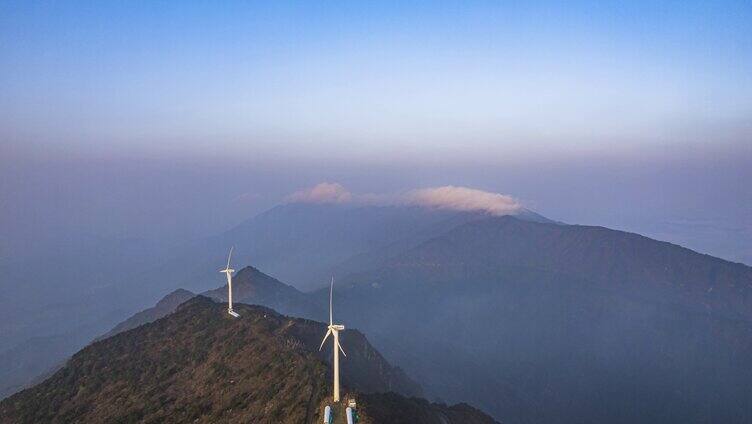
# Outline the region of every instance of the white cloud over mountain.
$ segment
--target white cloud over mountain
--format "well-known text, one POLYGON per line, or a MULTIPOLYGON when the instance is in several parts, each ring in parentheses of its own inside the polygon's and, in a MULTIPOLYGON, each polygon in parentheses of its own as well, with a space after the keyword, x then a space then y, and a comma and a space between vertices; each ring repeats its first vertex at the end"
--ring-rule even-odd
POLYGON ((337 183, 322 182, 311 188, 295 192, 285 198, 289 202, 312 203, 343 203, 350 202, 353 198, 352 194, 344 188, 341 184, 337 183))
POLYGON ((511 196, 464 187, 450 186, 420 189, 408 192, 405 197, 407 203, 423 206, 462 211, 484 211, 493 215, 502 215, 515 214, 522 209, 521 204, 511 196))
POLYGON ((387 194, 353 194, 338 183, 323 182, 311 188, 295 192, 285 198, 289 202, 312 203, 334 203, 389 204, 413 205, 432 208, 462 211, 482 211, 494 215, 506 215, 519 213, 523 208, 519 201, 508 195, 459 186, 446 186, 416 189, 404 193, 391 195, 387 194))

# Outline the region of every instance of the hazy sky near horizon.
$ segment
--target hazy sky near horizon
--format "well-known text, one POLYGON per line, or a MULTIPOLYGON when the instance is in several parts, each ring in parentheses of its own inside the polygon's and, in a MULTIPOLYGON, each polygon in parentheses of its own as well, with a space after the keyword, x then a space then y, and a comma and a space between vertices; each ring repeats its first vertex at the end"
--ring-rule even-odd
POLYGON ((4 1, 0 5, 0 183, 3 238, 14 243, 40 231, 191 238, 216 232, 281 200, 287 193, 325 181, 338 182, 357 192, 388 192, 451 184, 510 194, 555 219, 641 230, 658 224, 652 234, 679 241, 699 237, 720 244, 731 233, 744 235, 725 251, 752 258, 752 190, 747 183, 752 176, 752 7, 749 2, 306 2, 164 2, 160 1, 60 2, 4 1))

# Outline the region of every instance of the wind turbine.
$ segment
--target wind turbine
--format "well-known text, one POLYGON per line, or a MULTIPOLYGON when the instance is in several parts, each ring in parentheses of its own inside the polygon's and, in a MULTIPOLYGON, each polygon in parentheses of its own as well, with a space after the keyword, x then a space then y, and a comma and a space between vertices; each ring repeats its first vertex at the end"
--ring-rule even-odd
POLYGON ((330 333, 333 337, 333 353, 334 357, 333 361, 334 375, 334 384, 333 401, 338 403, 340 399, 339 392, 339 352, 340 350, 345 357, 346 355, 339 341, 339 332, 345 329, 344 325, 338 324, 333 324, 332 302, 333 292, 333 286, 334 280, 332 276, 330 288, 329 317, 329 323, 328 330, 320 346, 319 350, 321 350, 330 333))
POLYGON ((235 270, 230 268, 230 263, 231 257, 234 247, 232 246, 229 253, 228 258, 227 265, 225 269, 218 271, 221 273, 225 273, 227 278, 228 288, 228 312, 231 316, 236 317, 241 316, 233 310, 232 293, 232 275, 235 270))

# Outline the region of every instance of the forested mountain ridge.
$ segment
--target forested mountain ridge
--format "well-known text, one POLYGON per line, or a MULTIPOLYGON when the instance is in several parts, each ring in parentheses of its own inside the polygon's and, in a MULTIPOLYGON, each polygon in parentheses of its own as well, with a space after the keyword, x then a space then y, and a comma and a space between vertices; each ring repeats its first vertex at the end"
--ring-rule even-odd
MULTIPOLYGON (((226 304, 218 304, 203 296, 198 296, 181 305, 177 311, 162 318, 96 342, 74 355, 65 366, 44 382, 0 402, 0 423, 40 423, 162 422, 169 423, 196 422, 312 423, 318 421, 330 388, 330 374, 327 351, 318 352, 318 343, 325 331, 325 324, 285 316, 265 307, 236 305, 241 317, 235 319, 226 314, 226 304)), ((489 423, 491 419, 474 409, 427 404, 395 394, 384 397, 370 393, 394 391, 410 395, 418 395, 421 389, 398 369, 391 367, 359 332, 350 330, 342 333, 342 343, 349 355, 342 365, 343 383, 349 396, 364 395, 363 414, 371 424, 381 423, 376 407, 402 408, 402 404, 411 406, 396 422, 415 422, 412 417, 435 417, 430 422, 442 423, 440 416, 468 416, 471 420, 448 422, 489 423)))

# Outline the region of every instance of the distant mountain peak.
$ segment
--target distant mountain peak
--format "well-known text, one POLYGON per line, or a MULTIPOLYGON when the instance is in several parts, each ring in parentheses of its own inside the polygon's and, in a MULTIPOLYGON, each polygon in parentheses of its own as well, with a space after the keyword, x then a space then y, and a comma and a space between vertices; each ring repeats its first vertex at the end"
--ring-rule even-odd
MULTIPOLYGON (((265 305, 281 313, 299 316, 315 317, 321 315, 318 305, 314 304, 303 292, 268 275, 253 266, 244 266, 233 276, 233 292, 234 302, 255 305, 265 305)), ((228 292, 227 283, 217 288, 203 292, 202 295, 219 302, 228 302, 228 292)))
POLYGON ((161 308, 170 307, 174 308, 178 305, 184 302, 194 296, 195 294, 185 289, 179 288, 168 294, 158 301, 155 308, 161 308))

